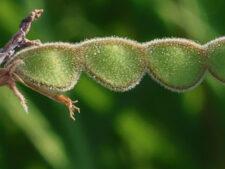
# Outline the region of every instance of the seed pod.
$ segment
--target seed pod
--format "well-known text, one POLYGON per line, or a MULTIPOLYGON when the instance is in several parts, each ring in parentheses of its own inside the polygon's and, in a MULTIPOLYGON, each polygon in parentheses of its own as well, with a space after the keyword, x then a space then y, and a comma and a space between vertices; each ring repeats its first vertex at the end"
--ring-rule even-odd
POLYGON ((65 91, 71 89, 76 83, 79 78, 81 71, 82 66, 81 62, 82 60, 78 50, 75 45, 72 45, 64 43, 50 43, 46 44, 36 47, 32 47, 18 52, 8 64, 13 62, 15 60, 20 59, 25 63, 20 65, 16 68, 15 73, 24 81, 47 89, 59 91, 65 91))
POLYGON ((191 41, 186 40, 182 39, 164 39, 160 40, 156 40, 146 44, 147 66, 149 72, 153 77, 154 79, 167 88, 180 92, 185 90, 189 90, 199 84, 205 72, 206 68, 206 58, 204 50, 200 45, 191 41))
POLYGON ((141 45, 133 41, 119 38, 104 38, 100 39, 96 39, 88 41, 83 43, 82 46, 81 52, 85 59, 84 66, 88 74, 92 77, 96 79, 102 84, 114 90, 119 91, 125 91, 135 86, 140 80, 144 72, 145 68, 145 64, 144 53, 141 45))
POLYGON ((222 82, 225 83, 225 37, 223 37, 212 41, 205 45, 206 48, 208 52, 208 69, 211 74, 216 78, 222 82))

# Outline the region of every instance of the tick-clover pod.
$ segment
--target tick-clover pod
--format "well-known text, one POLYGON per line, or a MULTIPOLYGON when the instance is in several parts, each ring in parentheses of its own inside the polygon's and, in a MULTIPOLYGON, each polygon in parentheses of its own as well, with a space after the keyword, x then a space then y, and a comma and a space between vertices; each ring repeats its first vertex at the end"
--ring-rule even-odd
POLYGON ((225 83, 225 38, 220 38, 205 45, 201 45, 195 42, 189 40, 176 38, 155 40, 145 43, 139 43, 135 41, 117 37, 97 38, 74 44, 64 43, 50 43, 42 44, 39 40, 31 41, 25 38, 30 28, 32 21, 40 17, 43 10, 34 10, 29 16, 22 21, 19 30, 7 44, 0 51, 0 64, 5 63, 4 68, 0 69, 0 85, 8 85, 20 100, 26 111, 27 109, 26 103, 23 96, 17 89, 14 81, 18 81, 36 91, 52 99, 64 104, 69 108, 70 116, 74 120, 74 110, 81 111, 73 104, 78 101, 73 101, 67 97, 61 94, 61 92, 71 90, 76 84, 82 72, 86 72, 91 77, 107 88, 116 91, 126 91, 136 86, 140 81, 143 75, 147 73, 158 82, 165 87, 173 91, 181 92, 189 90, 197 86, 202 80, 207 70, 215 77, 225 83), (23 48, 19 52, 15 53, 17 48, 23 48))

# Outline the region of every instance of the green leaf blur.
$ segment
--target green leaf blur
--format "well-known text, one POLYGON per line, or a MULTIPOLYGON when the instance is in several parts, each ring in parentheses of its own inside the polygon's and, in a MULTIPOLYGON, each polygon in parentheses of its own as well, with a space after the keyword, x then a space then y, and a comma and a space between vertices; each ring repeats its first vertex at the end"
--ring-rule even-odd
MULTIPOLYGON (((81 109, 81 114, 76 116, 77 121, 73 122, 68 116, 68 111, 65 106, 57 103, 23 86, 18 84, 20 89, 27 99, 30 113, 26 115, 17 99, 7 87, 0 88, 0 169, 97 169, 101 168, 110 169, 225 169, 225 87, 214 78, 207 76, 206 80, 197 88, 189 92, 178 94, 165 89, 156 83, 148 76, 144 76, 141 84, 131 91, 123 93, 115 93, 98 84, 83 73, 75 89, 65 94, 79 101, 78 105, 81 109)), ((43 8, 45 11, 42 17, 33 24, 28 39, 40 39, 44 42, 62 41, 67 42, 78 42, 88 38, 102 37, 115 35, 143 42, 165 37, 179 37, 195 40, 203 44, 217 37, 225 35, 224 9, 225 1, 221 0, 214 1, 208 0, 105 0, 50 0, 46 1, 42 0, 35 1, 27 0, 0 0, 0 45, 3 46, 17 30, 20 22, 30 11, 36 8, 43 8)))

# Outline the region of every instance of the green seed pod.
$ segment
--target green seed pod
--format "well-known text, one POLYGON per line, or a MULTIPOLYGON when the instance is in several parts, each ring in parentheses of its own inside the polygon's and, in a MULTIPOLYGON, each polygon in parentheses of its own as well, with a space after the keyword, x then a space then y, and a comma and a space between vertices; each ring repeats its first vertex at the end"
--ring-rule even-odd
POLYGON ((71 89, 76 83, 79 78, 82 68, 81 58, 79 54, 79 50, 75 47, 77 46, 64 43, 50 43, 46 44, 40 46, 28 48, 18 52, 8 64, 13 62, 15 60, 20 59, 25 63, 20 65, 16 68, 15 73, 25 82, 33 84, 37 86, 43 87, 47 89, 59 91, 65 91, 71 89))
POLYGON ((96 39, 85 42, 81 45, 82 47, 81 52, 85 59, 84 66, 88 74, 92 77, 96 79, 102 84, 114 90, 119 91, 125 91, 135 86, 140 80, 144 73, 145 69, 145 64, 144 53, 141 45, 133 41, 120 38, 103 38, 99 39, 96 39))
POLYGON ((222 82, 225 83, 225 37, 223 37, 212 41, 205 45, 206 48, 208 52, 208 69, 211 74, 216 78, 222 82))
POLYGON ((180 39, 163 39, 161 40, 156 40, 146 44, 147 66, 149 72, 153 77, 157 81, 165 87, 178 92, 182 91, 189 90, 199 84, 206 70, 206 58, 204 50, 200 45, 194 42, 188 40, 180 39))

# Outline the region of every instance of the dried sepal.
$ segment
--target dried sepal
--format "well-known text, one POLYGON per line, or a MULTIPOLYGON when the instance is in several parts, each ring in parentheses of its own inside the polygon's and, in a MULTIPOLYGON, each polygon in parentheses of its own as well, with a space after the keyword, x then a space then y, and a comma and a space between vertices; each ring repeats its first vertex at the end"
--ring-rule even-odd
POLYGON ((30 46, 36 46, 41 45, 41 41, 39 40, 28 40, 26 37, 30 30, 32 22, 37 19, 40 18, 43 12, 43 9, 35 9, 25 18, 21 21, 18 32, 15 34, 13 36, 6 44, 4 47, 0 49, 0 65, 5 62, 9 62, 7 61, 13 56, 16 51, 16 49, 24 48, 30 46))

